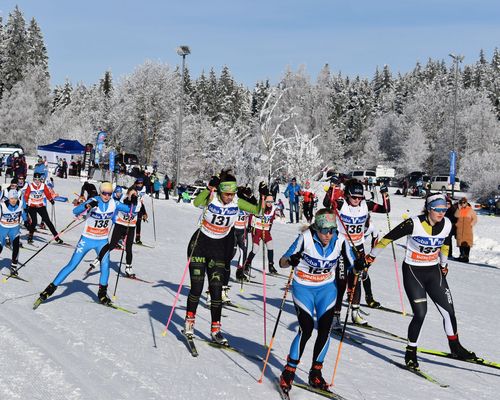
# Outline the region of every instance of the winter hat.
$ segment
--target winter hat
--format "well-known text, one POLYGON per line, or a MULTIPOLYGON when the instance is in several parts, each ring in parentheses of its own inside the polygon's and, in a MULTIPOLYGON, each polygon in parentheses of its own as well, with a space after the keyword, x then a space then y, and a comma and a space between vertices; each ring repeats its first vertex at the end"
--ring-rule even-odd
POLYGON ((446 206, 446 198, 443 194, 437 193, 436 194, 432 194, 427 197, 426 200, 426 209, 428 210, 434 207, 441 206, 446 206))
POLYGON ((363 186, 361 183, 357 182, 350 184, 347 190, 347 191, 350 196, 355 196, 364 197, 364 191, 363 186))
POLYGON ((312 228, 317 231, 324 229, 333 229, 337 228, 336 215, 331 210, 327 209, 322 209, 317 212, 315 216, 314 223, 312 224, 312 228))
POLYGON ((17 199, 19 198, 19 194, 17 190, 13 189, 11 189, 10 191, 9 189, 8 196, 7 196, 9 199, 13 198, 17 199))
POLYGON ((103 193, 103 192, 112 193, 113 191, 113 187, 110 181, 105 181, 100 184, 100 192, 103 193))

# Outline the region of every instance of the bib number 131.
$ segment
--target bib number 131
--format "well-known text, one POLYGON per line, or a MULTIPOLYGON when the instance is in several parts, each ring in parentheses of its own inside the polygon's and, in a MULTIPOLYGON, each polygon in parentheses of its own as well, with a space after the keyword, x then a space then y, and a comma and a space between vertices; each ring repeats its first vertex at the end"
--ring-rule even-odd
POLYGON ((226 216, 219 215, 213 214, 211 224, 221 226, 228 226, 230 221, 230 217, 226 216))

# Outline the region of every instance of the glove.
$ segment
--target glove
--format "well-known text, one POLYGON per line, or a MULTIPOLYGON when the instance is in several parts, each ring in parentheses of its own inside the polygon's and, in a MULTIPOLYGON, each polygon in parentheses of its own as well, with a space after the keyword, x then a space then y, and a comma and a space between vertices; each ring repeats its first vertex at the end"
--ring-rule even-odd
POLYGON ((217 176, 212 176, 209 181, 208 186, 214 188, 218 187, 220 183, 220 178, 217 176))
POLYGON ((375 257, 371 256, 373 255, 367 254, 365 257, 365 263, 368 268, 375 260, 375 257))
POLYGON ((135 194, 133 194, 130 199, 130 203, 133 205, 137 205, 138 200, 138 196, 135 194))
POLYGON ((446 264, 440 264, 440 266, 441 272, 444 277, 446 277, 448 273, 448 265, 446 264))
POLYGON ((53 206, 55 203, 56 202, 52 199, 51 198, 50 202, 53 206))
POLYGON ((367 267, 363 258, 357 258, 354 262, 354 269, 355 273, 360 273, 367 267))
POLYGON ((380 187, 380 193, 388 193, 388 189, 386 185, 384 184, 383 183, 380 187))
POLYGON ((142 219, 144 222, 147 222, 148 218, 148 215, 147 214, 143 214, 142 219))
POLYGON ((260 195, 265 196, 269 195, 269 190, 267 184, 263 181, 259 183, 259 191, 260 195))
POLYGON ((87 203, 85 207, 86 207, 88 211, 89 210, 93 208, 98 206, 98 201, 94 199, 91 200, 91 201, 87 203))
POLYGON ((299 263, 302 257, 302 255, 298 253, 294 253, 296 254, 292 254, 289 259, 289 264, 294 267, 296 267, 299 263))

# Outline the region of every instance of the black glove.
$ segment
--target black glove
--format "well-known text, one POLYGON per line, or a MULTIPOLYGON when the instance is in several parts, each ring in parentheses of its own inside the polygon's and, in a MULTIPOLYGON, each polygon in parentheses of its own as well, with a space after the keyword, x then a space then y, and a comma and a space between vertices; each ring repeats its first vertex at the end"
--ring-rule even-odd
POLYGON ((259 192, 262 196, 266 196, 269 195, 269 189, 267 185, 263 180, 259 185, 259 192))
POLYGON ((388 193, 388 189, 386 185, 384 184, 383 183, 380 187, 380 193, 388 193))
POLYGON ((94 199, 93 199, 87 203, 85 207, 89 210, 90 209, 94 208, 94 207, 98 206, 98 201, 94 199))
POLYGON ((364 259, 362 258, 357 258, 354 262, 354 271, 357 273, 359 273, 363 271, 367 266, 364 259))
POLYGON ((130 199, 130 203, 133 205, 137 205, 138 200, 138 196, 135 194, 133 194, 130 199))
POLYGON ((212 176, 209 181, 208 186, 213 188, 214 187, 218 187, 220 183, 220 178, 217 176, 212 176))
POLYGON ((52 199, 51 198, 50 202, 53 206, 55 203, 56 202, 52 199))
POLYGON ((289 259, 289 264, 294 267, 296 267, 299 263, 302 257, 303 256, 299 253, 295 253, 294 255, 293 253, 289 259))

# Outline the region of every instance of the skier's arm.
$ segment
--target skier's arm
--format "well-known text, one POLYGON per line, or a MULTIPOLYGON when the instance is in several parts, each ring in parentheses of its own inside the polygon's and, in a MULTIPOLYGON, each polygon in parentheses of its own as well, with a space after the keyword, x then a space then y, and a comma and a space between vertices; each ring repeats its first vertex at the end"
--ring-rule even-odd
POLYGON ((397 240, 405 236, 410 235, 413 231, 413 219, 409 218, 398 225, 389 232, 376 244, 374 248, 370 251, 369 256, 374 259, 380 252, 384 248, 392 242, 397 240))
POLYGON ((246 211, 252 214, 258 215, 261 211, 261 201, 257 204, 253 204, 244 199, 238 198, 237 203, 238 201, 238 206, 241 210, 246 211))
POLYGON ((386 196, 384 199, 384 204, 380 204, 376 203, 371 200, 367 200, 367 204, 369 211, 371 211, 377 213, 389 213, 391 208, 390 205, 390 200, 388 195, 387 197, 385 193, 381 196, 386 196))
POLYGON ((211 191, 208 189, 203 189, 195 198, 193 201, 193 205, 196 207, 199 207, 208 205, 210 198, 211 191))
POLYGON ((292 256, 293 256, 298 253, 303 251, 304 241, 304 239, 303 234, 299 234, 299 235, 286 252, 280 259, 279 264, 281 268, 286 268, 290 266, 292 264, 290 263, 292 256))

